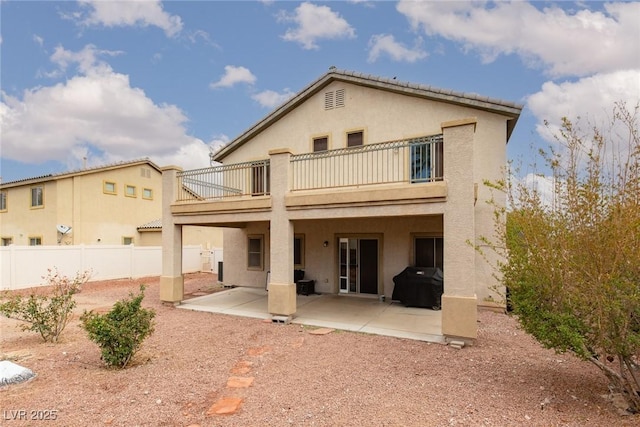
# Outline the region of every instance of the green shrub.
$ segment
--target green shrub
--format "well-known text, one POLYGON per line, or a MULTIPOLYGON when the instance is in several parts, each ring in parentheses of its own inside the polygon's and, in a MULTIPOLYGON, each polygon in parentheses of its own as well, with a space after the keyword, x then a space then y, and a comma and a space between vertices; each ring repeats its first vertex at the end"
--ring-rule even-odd
POLYGON ((154 324, 155 310, 142 308, 141 304, 144 297, 144 286, 140 286, 140 293, 136 296, 131 292, 129 298, 116 302, 111 311, 102 315, 86 310, 80 318, 83 328, 87 331, 89 338, 101 348, 101 358, 109 367, 125 368, 141 346, 144 339, 154 331, 154 324))
POLYGON ((44 278, 48 286, 52 286, 51 295, 38 295, 33 293, 26 298, 19 295, 14 295, 0 305, 0 313, 5 316, 25 322, 21 329, 39 333, 45 342, 56 342, 70 319, 76 303, 73 299, 73 295, 80 291, 81 285, 87 282, 90 276, 90 272, 77 273, 73 279, 60 275, 57 269, 49 269, 47 274, 44 278))

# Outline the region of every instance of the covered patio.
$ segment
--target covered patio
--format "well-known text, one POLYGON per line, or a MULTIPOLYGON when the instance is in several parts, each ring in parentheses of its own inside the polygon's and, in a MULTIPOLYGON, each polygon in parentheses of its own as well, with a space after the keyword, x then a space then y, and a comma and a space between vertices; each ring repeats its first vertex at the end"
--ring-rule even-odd
MULTIPOLYGON (((371 298, 330 294, 316 294, 312 295, 296 295, 297 312, 290 322, 296 324, 330 328, 438 343, 446 343, 442 332, 442 319, 441 312, 423 308, 407 307, 397 302, 390 303, 371 298)), ((244 287, 237 287, 220 292, 183 301, 178 308, 262 319, 273 319, 268 309, 268 292, 263 289, 244 287)))

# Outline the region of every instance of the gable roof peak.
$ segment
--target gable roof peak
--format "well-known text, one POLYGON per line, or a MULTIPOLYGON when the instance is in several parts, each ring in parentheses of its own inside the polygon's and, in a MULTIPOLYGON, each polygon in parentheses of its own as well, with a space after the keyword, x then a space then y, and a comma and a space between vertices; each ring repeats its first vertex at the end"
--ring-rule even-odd
POLYGON ((396 77, 388 78, 346 70, 339 69, 332 65, 326 73, 311 83, 233 140, 216 153, 213 160, 219 162, 246 142, 265 129, 312 96, 334 81, 340 81, 370 88, 389 91, 409 96, 413 96, 487 111, 511 117, 511 129, 515 124, 524 105, 495 98, 486 97, 475 94, 458 92, 448 89, 441 89, 430 86, 398 80, 396 77))

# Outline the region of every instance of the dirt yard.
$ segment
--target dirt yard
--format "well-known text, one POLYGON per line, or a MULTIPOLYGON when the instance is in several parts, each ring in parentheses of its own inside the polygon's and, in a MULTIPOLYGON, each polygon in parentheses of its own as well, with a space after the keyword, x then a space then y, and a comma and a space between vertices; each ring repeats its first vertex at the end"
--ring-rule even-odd
MULTIPOLYGON (((0 426, 405 426, 640 426, 640 416, 621 416, 605 397, 608 392, 606 378, 588 363, 543 349, 519 329, 514 319, 499 313, 481 312, 479 318, 479 338, 475 346, 457 350, 447 346, 394 338, 339 331, 314 336, 314 328, 269 323, 259 320, 177 309, 159 303, 159 278, 88 283, 77 297, 76 318, 68 325, 58 344, 44 344, 37 334, 19 331, 16 321, 0 318, 0 356, 33 370, 38 376, 28 382, 0 388, 0 426), (100 360, 99 349, 78 326, 78 315, 85 309, 107 311, 115 301, 137 290, 141 283, 147 286, 144 305, 156 309, 156 332, 147 340, 129 368, 122 370, 108 370, 100 360)), ((210 274, 187 275, 184 292, 193 295, 217 291, 215 276, 210 274)))

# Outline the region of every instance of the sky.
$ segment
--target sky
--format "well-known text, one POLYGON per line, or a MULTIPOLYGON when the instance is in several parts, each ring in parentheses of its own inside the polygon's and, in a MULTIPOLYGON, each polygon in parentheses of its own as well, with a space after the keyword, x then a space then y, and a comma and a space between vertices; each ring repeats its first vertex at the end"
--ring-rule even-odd
POLYGON ((553 2, 345 1, 106 1, 102 0, 52 1, 0 0, 0 175, 5 182, 147 157, 160 166, 178 165, 187 170, 210 166, 209 152, 218 150, 328 71, 330 67, 520 103, 525 107, 508 145, 509 159, 526 159, 536 147, 552 141, 548 129, 556 129, 562 117, 583 117, 596 124, 606 123, 615 101, 634 105, 640 102, 640 2, 557 1, 553 2))

